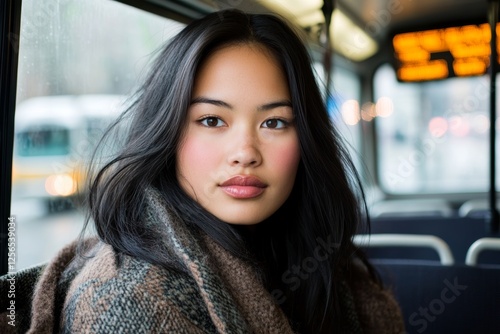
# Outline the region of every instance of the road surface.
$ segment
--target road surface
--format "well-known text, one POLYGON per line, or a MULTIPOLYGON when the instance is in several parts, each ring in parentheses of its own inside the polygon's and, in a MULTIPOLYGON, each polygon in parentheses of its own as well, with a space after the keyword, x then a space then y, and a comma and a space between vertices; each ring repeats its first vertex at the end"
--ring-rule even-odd
POLYGON ((73 240, 77 238, 83 226, 84 216, 82 212, 75 210, 71 210, 49 214, 43 204, 35 200, 25 200, 21 201, 12 201, 11 214, 15 218, 16 228, 16 269, 18 270, 48 261, 57 254, 60 249, 73 240))

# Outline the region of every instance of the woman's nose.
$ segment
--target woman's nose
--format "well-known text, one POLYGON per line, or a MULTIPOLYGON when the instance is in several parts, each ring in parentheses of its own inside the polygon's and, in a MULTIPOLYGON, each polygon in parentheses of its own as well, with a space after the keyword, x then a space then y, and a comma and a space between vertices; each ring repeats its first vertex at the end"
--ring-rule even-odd
POLYGON ((235 144, 230 152, 228 156, 228 162, 231 166, 252 167, 256 167, 262 163, 262 156, 256 139, 252 136, 246 136, 240 140, 235 140, 235 144))

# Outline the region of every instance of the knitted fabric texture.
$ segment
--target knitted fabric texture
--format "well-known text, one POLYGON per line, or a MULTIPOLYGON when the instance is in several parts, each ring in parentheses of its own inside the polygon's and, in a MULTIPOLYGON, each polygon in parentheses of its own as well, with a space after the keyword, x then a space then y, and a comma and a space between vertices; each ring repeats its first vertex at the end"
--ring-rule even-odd
MULTIPOLYGON (((151 264, 139 259, 115 252, 112 247, 95 239, 85 240, 86 258, 76 256, 78 246, 76 242, 63 249, 48 265, 27 269, 15 274, 16 294, 16 311, 14 323, 6 310, 10 303, 6 297, 12 281, 8 275, 0 278, 1 309, 0 318, 0 333, 240 333, 268 333, 285 334, 293 332, 286 317, 264 286, 251 265, 232 255, 205 235, 194 233, 180 220, 170 213, 158 192, 150 188, 147 192, 147 211, 144 216, 147 224, 160 224, 166 231, 165 246, 181 265, 183 270, 168 269, 151 264)), ((399 307, 388 291, 383 290, 362 273, 350 282, 343 283, 339 289, 345 322, 338 332, 351 333, 404 333, 404 327, 399 307)))

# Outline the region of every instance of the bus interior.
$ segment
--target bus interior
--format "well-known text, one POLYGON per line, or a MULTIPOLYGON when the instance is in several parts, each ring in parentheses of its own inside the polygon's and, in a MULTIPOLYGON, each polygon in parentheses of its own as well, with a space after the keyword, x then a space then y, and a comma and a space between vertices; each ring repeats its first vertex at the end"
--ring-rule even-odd
POLYGON ((282 16, 298 27, 309 49, 331 119, 346 142, 363 182, 371 225, 371 235, 362 230, 353 241, 366 251, 385 284, 393 291, 402 309, 407 333, 500 333, 500 242, 498 205, 499 172, 498 135, 500 119, 497 113, 500 51, 499 0, 162 0, 1 0, 0 5, 0 96, 1 130, 0 229, 1 243, 0 274, 10 271, 7 241, 9 222, 16 221, 17 254, 15 270, 19 270, 50 259, 64 244, 78 236, 84 215, 74 203, 80 196, 76 182, 85 176, 80 172, 103 126, 134 90, 155 51, 191 21, 213 11, 232 8, 255 13, 274 13, 282 16), (74 115, 65 120, 61 112, 74 115))

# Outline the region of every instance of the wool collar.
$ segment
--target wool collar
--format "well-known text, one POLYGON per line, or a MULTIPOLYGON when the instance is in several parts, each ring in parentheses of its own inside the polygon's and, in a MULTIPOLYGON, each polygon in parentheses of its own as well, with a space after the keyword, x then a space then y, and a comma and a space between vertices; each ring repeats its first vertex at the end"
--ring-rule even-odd
POLYGON ((153 188, 146 190, 146 196, 150 210, 149 218, 161 223, 167 229, 167 245, 181 261, 195 280, 214 324, 220 333, 240 333, 242 328, 247 328, 252 333, 271 333, 282 334, 293 333, 286 317, 269 293, 264 287, 251 264, 245 262, 231 254, 206 235, 202 236, 194 234, 179 218, 174 216, 167 208, 159 192, 153 188))

